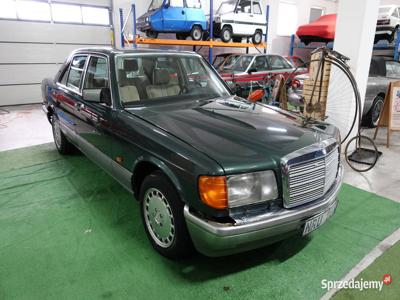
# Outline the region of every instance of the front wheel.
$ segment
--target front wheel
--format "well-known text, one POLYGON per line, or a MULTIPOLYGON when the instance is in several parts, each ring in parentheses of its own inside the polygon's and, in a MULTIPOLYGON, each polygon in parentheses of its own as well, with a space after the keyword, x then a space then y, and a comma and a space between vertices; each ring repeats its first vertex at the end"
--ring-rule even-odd
POLYGON ((224 27, 221 32, 221 40, 226 43, 230 41, 232 37, 232 30, 228 27, 224 27))
POLYGON ((154 249, 162 255, 166 257, 174 259, 186 256, 193 251, 193 247, 191 239, 187 229, 183 213, 184 203, 180 200, 177 192, 167 177, 160 171, 156 171, 145 178, 141 187, 139 197, 141 205, 141 214, 146 233, 154 249))
POLYGON ((258 31, 257 30, 253 36, 252 35, 252 40, 253 44, 260 44, 262 41, 262 32, 258 31))
POLYGON ((190 33, 191 38, 196 41, 200 41, 202 38, 202 28, 200 26, 194 25, 190 33))

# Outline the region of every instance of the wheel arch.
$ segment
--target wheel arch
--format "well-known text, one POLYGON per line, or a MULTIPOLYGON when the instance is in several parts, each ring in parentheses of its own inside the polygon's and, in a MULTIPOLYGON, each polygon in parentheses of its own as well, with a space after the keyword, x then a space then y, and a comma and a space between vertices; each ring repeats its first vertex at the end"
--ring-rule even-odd
POLYGON ((192 30, 194 26, 198 26, 203 30, 201 31, 205 31, 207 30, 207 26, 206 25, 201 23, 202 22, 193 22, 190 28, 190 30, 192 30))
POLYGON ((168 166, 166 163, 159 159, 151 156, 142 157, 136 161, 134 165, 131 179, 132 189, 134 195, 137 200, 139 195, 140 189, 144 179, 149 175, 155 171, 161 171, 171 182, 177 191, 181 199, 183 199, 182 187, 179 180, 172 170, 168 166))

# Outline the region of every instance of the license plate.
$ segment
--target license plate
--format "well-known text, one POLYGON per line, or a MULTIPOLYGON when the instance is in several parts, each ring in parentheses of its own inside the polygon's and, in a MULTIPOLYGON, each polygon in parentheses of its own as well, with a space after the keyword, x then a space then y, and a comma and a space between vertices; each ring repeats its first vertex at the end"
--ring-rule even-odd
POLYGON ((304 236, 310 233, 319 227, 326 222, 326 220, 330 218, 333 214, 334 213, 336 208, 336 204, 331 206, 328 210, 318 215, 313 217, 306 221, 303 232, 303 236, 304 236))

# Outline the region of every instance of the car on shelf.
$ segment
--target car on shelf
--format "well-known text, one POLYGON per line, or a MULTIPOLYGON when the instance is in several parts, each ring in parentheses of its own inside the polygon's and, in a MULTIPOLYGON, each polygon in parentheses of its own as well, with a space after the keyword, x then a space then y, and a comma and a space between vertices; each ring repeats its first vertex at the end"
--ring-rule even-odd
POLYGON ((147 12, 138 18, 137 23, 138 30, 145 33, 149 38, 157 38, 159 33, 175 33, 178 40, 183 40, 190 36, 194 41, 202 40, 203 32, 207 30, 207 22, 206 17, 202 8, 200 0, 152 0, 147 12))
POLYGON ((119 50, 108 48, 87 48, 74 51, 64 63, 54 78, 42 81, 43 108, 52 127, 55 146, 61 154, 69 154, 77 148, 107 172, 139 202, 142 222, 149 241, 155 250, 168 258, 178 258, 190 254, 193 248, 208 256, 222 256, 262 247, 296 234, 306 236, 315 230, 334 214, 343 177, 340 159, 340 135, 337 127, 324 123, 305 124, 297 115, 260 103, 252 103, 234 95, 217 73, 198 53, 143 49, 119 50))
POLYGON ((336 22, 336 14, 328 14, 322 16, 315 21, 308 24, 302 25, 297 28, 296 35, 299 37, 300 41, 307 45, 313 42, 322 42, 327 43, 333 41, 335 36, 336 22))
MULTIPOLYGON (((369 74, 363 109, 362 120, 362 126, 374 128, 378 125, 380 114, 383 108, 387 88, 390 82, 400 80, 400 63, 395 61, 392 59, 380 56, 372 56, 369 70, 369 74)), ((288 101, 294 106, 301 108, 304 106, 303 89, 303 83, 305 79, 308 79, 308 74, 302 74, 294 77, 293 85, 291 87, 288 93, 288 101)))
POLYGON ((379 7, 378 19, 376 28, 375 41, 376 42, 380 40, 387 40, 390 42, 395 41, 397 37, 397 33, 400 27, 400 5, 385 5, 379 7))
POLYGON ((223 65, 219 67, 218 71, 223 79, 232 89, 241 91, 241 96, 244 96, 249 87, 255 83, 264 81, 267 76, 271 76, 281 74, 286 78, 295 71, 295 67, 286 59, 282 56, 273 54, 243 54, 239 55, 229 56, 223 65))
POLYGON ((224 42, 241 42, 243 38, 250 38, 254 44, 259 44, 262 42, 263 36, 266 32, 266 15, 261 0, 228 0, 222 2, 216 12, 213 18, 213 38, 219 38, 224 42))

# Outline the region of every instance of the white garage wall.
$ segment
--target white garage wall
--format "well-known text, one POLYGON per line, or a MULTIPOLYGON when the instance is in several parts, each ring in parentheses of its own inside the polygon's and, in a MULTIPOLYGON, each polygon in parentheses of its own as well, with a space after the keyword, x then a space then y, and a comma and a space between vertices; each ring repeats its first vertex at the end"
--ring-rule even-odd
MULTIPOLYGON (((105 26, 66 24, 59 24, 38 22, 6 20, 0 20, 0 106, 21 104, 36 103, 41 102, 41 93, 40 84, 43 78, 49 77, 53 77, 67 56, 74 50, 78 48, 92 46, 110 46, 111 42, 110 28, 105 26)), ((58 2, 67 3, 111 7, 111 0, 63 0, 58 2)), ((55 3, 58 1, 51 1, 55 3)))

